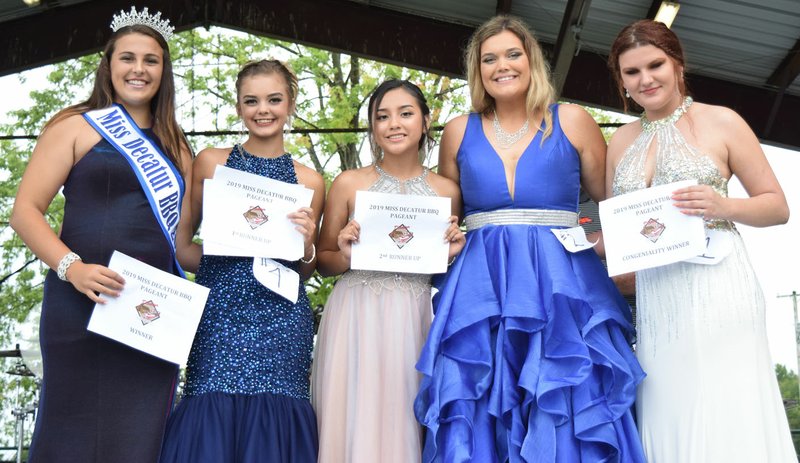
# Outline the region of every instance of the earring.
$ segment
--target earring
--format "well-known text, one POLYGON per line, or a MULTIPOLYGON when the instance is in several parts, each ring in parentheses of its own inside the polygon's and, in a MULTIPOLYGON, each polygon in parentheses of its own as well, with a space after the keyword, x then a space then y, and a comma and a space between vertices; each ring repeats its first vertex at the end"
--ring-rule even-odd
POLYGON ((630 95, 628 89, 627 90, 626 88, 625 93, 626 98, 630 98, 630 95))
POLYGON ((246 141, 247 133, 245 125, 243 119, 240 119, 240 127, 238 135, 239 141, 237 144, 241 145, 246 141))
POLYGON ((286 131, 287 134, 291 133, 293 128, 292 123, 293 116, 292 115, 288 115, 285 124, 287 128, 286 131))

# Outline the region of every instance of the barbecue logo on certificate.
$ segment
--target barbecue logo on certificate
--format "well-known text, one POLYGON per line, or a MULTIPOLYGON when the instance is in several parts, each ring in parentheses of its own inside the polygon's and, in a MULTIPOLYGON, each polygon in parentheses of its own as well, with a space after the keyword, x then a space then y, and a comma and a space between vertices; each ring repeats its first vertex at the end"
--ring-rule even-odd
POLYGON ((151 300, 147 300, 136 306, 135 309, 143 325, 146 325, 160 318, 160 314, 156 307, 158 306, 151 300))
POLYGON ((399 249, 401 249, 413 239, 414 235, 407 226, 402 224, 395 227, 389 234, 390 239, 396 244, 399 249))
POLYGON ((252 230, 268 222, 269 218, 264 211, 260 206, 253 206, 244 213, 243 215, 245 219, 249 225, 252 230))

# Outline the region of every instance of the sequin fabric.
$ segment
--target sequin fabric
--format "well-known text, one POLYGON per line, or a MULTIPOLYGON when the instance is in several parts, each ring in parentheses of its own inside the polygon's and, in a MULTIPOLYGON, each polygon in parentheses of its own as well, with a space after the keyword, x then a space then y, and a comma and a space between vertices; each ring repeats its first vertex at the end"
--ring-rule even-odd
MULTIPOLYGON (((728 179, 722 176, 717 167, 709 157, 687 142, 675 123, 687 112, 693 101, 691 97, 687 97, 682 104, 668 117, 650 122, 645 116, 641 117, 642 132, 624 153, 616 169, 613 182, 613 196, 632 192, 652 186, 662 185, 689 179, 697 179, 698 183, 709 185, 722 197, 728 197, 728 179), (651 150, 655 150, 655 168, 651 184, 647 185, 645 163, 651 150)), ((713 219, 704 221, 707 229, 736 229, 731 221, 713 219)))
MULTIPOLYGON (((341 280, 350 287, 361 285, 369 287, 375 294, 380 294, 383 289, 393 290, 399 289, 412 291, 417 297, 430 288, 430 275, 385 272, 362 270, 349 270, 342 275, 341 280)), ((429 170, 423 166, 423 172, 419 176, 403 181, 385 172, 377 163, 374 167, 380 177, 370 187, 368 191, 387 193, 429 196, 437 196, 436 192, 429 185, 426 180, 429 170)))
MULTIPOLYGON (((192 396, 214 391, 235 394, 255 394, 267 392, 302 399, 309 399, 309 379, 313 338, 313 319, 307 296, 301 281, 298 302, 293 304, 264 287, 255 278, 252 271, 252 258, 203 255, 196 282, 211 289, 208 301, 188 360, 185 396, 192 396)), ((273 159, 253 156, 237 146, 229 156, 226 166, 289 183, 297 183, 292 158, 288 153, 273 159)), ((298 263, 282 261, 296 271, 298 263)))

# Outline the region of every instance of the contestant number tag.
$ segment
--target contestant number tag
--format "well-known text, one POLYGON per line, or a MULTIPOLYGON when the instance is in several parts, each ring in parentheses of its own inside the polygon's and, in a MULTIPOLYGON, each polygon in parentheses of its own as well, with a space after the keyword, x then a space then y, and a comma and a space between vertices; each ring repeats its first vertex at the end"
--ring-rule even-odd
POLYGON ((299 287, 299 274, 291 269, 274 260, 267 258, 254 258, 253 263, 253 272, 256 279, 263 285, 277 294, 293 303, 297 303, 299 287))
POLYGON ((731 232, 724 230, 706 230, 706 235, 705 239, 706 247, 703 253, 699 255, 686 260, 685 262, 708 265, 716 265, 726 258, 732 252, 733 246, 733 238, 731 232))

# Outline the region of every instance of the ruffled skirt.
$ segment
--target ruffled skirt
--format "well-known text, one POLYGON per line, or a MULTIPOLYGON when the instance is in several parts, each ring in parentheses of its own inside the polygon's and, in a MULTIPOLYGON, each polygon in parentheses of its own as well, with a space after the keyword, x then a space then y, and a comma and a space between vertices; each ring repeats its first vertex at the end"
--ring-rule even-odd
POLYGON ((434 301, 435 317, 417 367, 424 376, 415 404, 416 417, 427 429, 423 461, 452 462, 643 462, 644 458, 631 411, 638 383, 645 377, 630 347, 630 310, 614 286, 593 250, 574 254, 565 251, 548 227, 519 225, 485 227, 469 232, 466 247, 448 272, 434 301))

